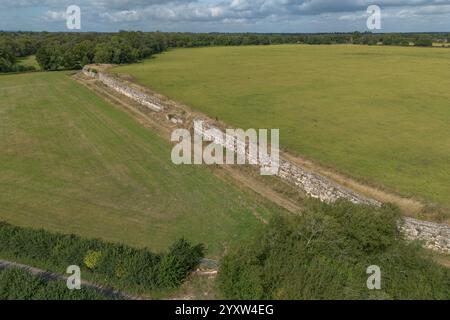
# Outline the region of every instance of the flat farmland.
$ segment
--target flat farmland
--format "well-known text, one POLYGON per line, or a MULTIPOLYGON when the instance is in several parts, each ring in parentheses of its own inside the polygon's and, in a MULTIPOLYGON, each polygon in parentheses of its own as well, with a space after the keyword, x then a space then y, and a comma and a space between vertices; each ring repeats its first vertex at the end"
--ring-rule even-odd
POLYGON ((107 103, 83 86, 74 81, 63 72, 0 76, 0 219, 18 225, 45 229, 128 244, 139 247, 147 247, 153 250, 164 250, 177 239, 184 237, 195 243, 204 243, 207 247, 207 256, 218 257, 227 245, 253 233, 262 224, 256 216, 267 217, 279 209, 264 199, 244 193, 233 184, 216 177, 209 168, 192 166, 174 166, 170 159, 171 145, 144 127, 124 111, 107 103))
POLYGON ((116 68, 115 72, 132 75, 138 82, 233 126, 244 128, 279 128, 282 148, 369 184, 430 203, 449 208, 450 202, 450 50, 438 48, 420 48, 340 45, 331 46, 281 45, 275 46, 221 47, 172 50, 140 63, 116 68))

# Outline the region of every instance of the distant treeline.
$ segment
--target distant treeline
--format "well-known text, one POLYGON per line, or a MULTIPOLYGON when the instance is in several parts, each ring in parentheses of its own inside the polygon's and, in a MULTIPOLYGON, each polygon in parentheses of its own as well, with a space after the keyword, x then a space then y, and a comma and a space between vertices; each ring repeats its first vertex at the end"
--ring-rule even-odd
POLYGON ((57 33, 41 32, 37 33, 29 32, 0 32, 0 72, 9 72, 24 71, 27 67, 21 66, 16 63, 16 58, 35 55, 42 69, 46 70, 79 69, 89 63, 108 63, 121 64, 135 62, 171 48, 184 47, 260 45, 287 44, 359 44, 374 45, 378 44, 407 46, 411 45, 420 46, 432 46, 434 42, 450 42, 450 33, 379 34, 365 33, 307 34, 232 34, 210 33, 206 34, 188 33, 135 32, 122 31, 118 33, 57 33))
POLYGON ((199 263, 204 251, 202 245, 193 246, 183 238, 176 242, 164 253, 153 253, 146 249, 138 249, 119 244, 110 243, 94 239, 87 239, 72 235, 67 235, 40 230, 18 227, 0 222, 0 258, 28 264, 57 273, 65 273, 68 266, 75 265, 81 267, 81 275, 89 275, 88 279, 98 283, 139 293, 146 293, 156 291, 173 289, 178 287, 188 275, 199 263))

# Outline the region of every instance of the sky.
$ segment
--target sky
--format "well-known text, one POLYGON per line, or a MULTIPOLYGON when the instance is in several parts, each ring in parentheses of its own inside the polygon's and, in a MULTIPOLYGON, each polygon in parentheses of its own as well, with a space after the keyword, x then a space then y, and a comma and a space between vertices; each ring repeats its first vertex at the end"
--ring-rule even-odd
POLYGON ((0 0, 0 30, 15 31, 68 31, 66 23, 66 11, 68 6, 77 5, 81 11, 81 31, 113 32, 123 30, 195 32, 246 32, 281 33, 342 32, 367 31, 367 20, 370 15, 366 9, 371 5, 378 5, 381 10, 381 28, 378 32, 429 32, 433 31, 450 32, 450 0, 380 0, 376 1, 360 0, 0 0))

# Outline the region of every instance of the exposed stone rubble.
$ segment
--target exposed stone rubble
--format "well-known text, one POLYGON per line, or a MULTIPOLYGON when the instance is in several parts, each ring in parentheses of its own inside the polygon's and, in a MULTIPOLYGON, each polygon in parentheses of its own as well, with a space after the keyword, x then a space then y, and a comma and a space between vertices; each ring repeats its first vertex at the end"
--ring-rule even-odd
POLYGON ((370 199, 360 195, 329 180, 319 175, 304 169, 285 160, 281 159, 280 164, 279 176, 283 179, 287 180, 304 190, 309 196, 319 199, 324 202, 331 203, 343 198, 348 200, 356 204, 364 204, 376 206, 380 206, 382 204, 375 200, 370 199))
POLYGON ((408 239, 413 240, 421 240, 425 242, 425 246, 426 248, 445 253, 450 254, 450 229, 448 225, 442 224, 438 224, 430 222, 419 220, 411 218, 405 218, 401 229, 403 233, 408 239))
MULTIPOLYGON (((351 201, 356 204, 365 204, 377 206, 382 205, 378 201, 366 198, 323 177, 298 166, 284 159, 280 159, 280 166, 278 174, 279 177, 295 185, 311 197, 319 199, 324 202, 331 203, 343 198, 351 201)), ((239 140, 236 144, 233 142, 235 139, 208 122, 208 120, 197 120, 202 122, 202 126, 194 126, 194 131, 198 134, 209 140, 221 145, 226 149, 239 153, 244 153, 251 162, 260 166, 265 165, 257 158, 252 158, 249 152, 249 147, 239 140)), ((267 159, 262 161, 269 164, 270 160, 267 159)))
POLYGON ((184 123, 183 119, 182 119, 176 115, 171 114, 167 114, 166 117, 166 119, 174 124, 180 124, 180 125, 184 123))
MULTIPOLYGON (((316 173, 310 171, 285 159, 280 159, 280 165, 278 176, 282 179, 296 186, 311 197, 328 203, 332 203, 339 199, 346 199, 356 204, 363 204, 367 205, 380 206, 380 202, 363 196, 336 183, 316 173)), ((445 253, 450 253, 450 227, 445 224, 440 224, 418 220, 410 218, 405 218, 400 228, 407 238, 413 240, 421 240, 425 242, 425 247, 434 250, 445 253)), ((100 72, 87 66, 83 69, 83 73, 87 76, 98 80, 108 87, 157 112, 165 112, 165 102, 155 97, 132 88, 130 84, 107 73, 100 72)), ((214 121, 210 119, 201 119, 202 126, 198 126, 194 125, 194 132, 202 136, 206 139, 221 145, 226 149, 230 149, 238 153, 244 152, 250 162, 262 166, 267 163, 267 159, 263 159, 262 163, 257 159, 249 159, 248 148, 243 142, 234 143, 235 140, 231 137, 227 137, 225 132, 212 124, 214 121)), ((185 123, 182 118, 173 114, 167 113, 166 120, 171 122, 176 125, 180 126, 185 123)), ((194 124, 199 122, 194 120, 194 124)))
POLYGON ((83 73, 89 77, 97 79, 103 83, 103 84, 112 89, 151 109, 157 112, 162 111, 161 105, 151 96, 132 88, 118 79, 114 78, 112 75, 101 72, 96 71, 96 69, 92 69, 88 67, 83 67, 83 73))

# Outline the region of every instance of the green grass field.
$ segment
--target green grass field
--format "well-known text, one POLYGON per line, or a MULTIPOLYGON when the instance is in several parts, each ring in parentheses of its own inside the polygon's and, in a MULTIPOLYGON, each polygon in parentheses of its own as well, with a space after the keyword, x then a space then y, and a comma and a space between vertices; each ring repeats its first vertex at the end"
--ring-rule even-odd
POLYGON ((157 56, 142 63, 116 68, 115 72, 131 74, 141 83, 236 127, 247 128, 280 128, 281 147, 351 176, 398 193, 450 207, 450 50, 435 48, 417 48, 366 46, 319 46, 283 45, 277 46, 222 47, 174 50, 157 56))
POLYGON ((207 255, 213 257, 220 255, 225 246, 253 233, 261 223, 257 220, 255 211, 265 218, 278 209, 271 204, 252 195, 245 195, 233 185, 218 178, 206 167, 176 166, 171 163, 171 145, 145 128, 123 111, 106 103, 102 99, 61 72, 3 75, 0 80, 0 219, 14 224, 77 234, 87 237, 95 237, 159 251, 164 250, 175 240, 183 236, 195 243, 205 243, 208 250, 207 255))
POLYGON ((33 55, 18 59, 17 63, 21 65, 28 66, 33 66, 36 70, 40 70, 41 69, 40 66, 37 61, 35 56, 33 55))

